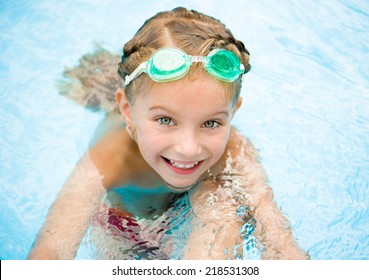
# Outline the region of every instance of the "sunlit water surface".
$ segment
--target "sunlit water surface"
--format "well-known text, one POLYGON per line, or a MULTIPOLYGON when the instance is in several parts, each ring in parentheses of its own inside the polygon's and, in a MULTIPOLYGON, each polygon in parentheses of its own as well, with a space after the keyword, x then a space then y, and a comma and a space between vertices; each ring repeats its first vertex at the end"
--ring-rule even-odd
MULTIPOLYGON (((168 1, 64 1, 4 1, 0 2, 0 173, 1 177, 0 204, 0 259, 24 259, 28 253, 50 205, 64 181, 85 149, 94 130, 104 114, 90 112, 59 96, 55 86, 65 66, 75 65, 81 55, 91 51, 96 42, 111 51, 119 53, 122 44, 132 37, 143 21, 157 12, 181 5, 210 14, 222 20, 245 44, 251 53, 252 70, 246 77, 243 89, 244 104, 234 119, 235 126, 245 135, 251 139, 259 150, 277 201, 291 222, 294 234, 301 246, 308 251, 313 259, 369 259, 369 68, 368 63, 369 1, 307 1, 287 0, 275 2, 267 1, 168 1)), ((84 252, 80 252, 80 258, 88 258, 84 252)))

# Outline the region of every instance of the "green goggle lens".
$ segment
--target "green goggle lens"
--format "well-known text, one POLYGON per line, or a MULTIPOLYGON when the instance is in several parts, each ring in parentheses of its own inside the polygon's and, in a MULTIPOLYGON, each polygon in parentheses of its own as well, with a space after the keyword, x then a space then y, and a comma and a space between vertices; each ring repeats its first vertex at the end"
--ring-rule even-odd
POLYGON ((150 78, 157 82, 162 82, 180 79, 182 77, 188 72, 191 65, 187 59, 187 55, 180 51, 176 49, 166 48, 168 49, 160 49, 156 52, 153 55, 147 63, 146 70, 147 71, 143 70, 150 76, 150 78))
POLYGON ((241 68, 241 64, 239 59, 233 52, 226 50, 218 50, 215 54, 209 57, 208 61, 205 65, 206 70, 213 76, 219 79, 227 82, 231 82, 237 79, 243 72, 241 68))
POLYGON ((234 82, 240 75, 244 73, 244 67, 237 56, 233 52, 223 49, 216 49, 210 52, 208 56, 194 56, 188 55, 181 50, 176 48, 160 48, 153 54, 149 60, 143 63, 128 76, 126 77, 125 82, 126 86, 133 80, 143 73, 147 73, 151 79, 157 82, 165 82, 177 80, 181 78, 187 74, 193 62, 201 62, 209 74, 218 79, 227 82, 234 82))

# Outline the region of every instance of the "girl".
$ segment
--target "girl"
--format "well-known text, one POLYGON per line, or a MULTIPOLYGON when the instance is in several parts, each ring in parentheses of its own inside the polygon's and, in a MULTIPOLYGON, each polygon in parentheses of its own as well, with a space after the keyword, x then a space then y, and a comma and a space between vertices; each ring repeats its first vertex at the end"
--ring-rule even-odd
MULTIPOLYGON (((263 259, 305 259, 309 256, 296 244, 289 225, 274 202, 272 190, 268 187, 254 146, 231 126, 231 120, 241 105, 240 93, 243 75, 250 70, 249 54, 241 41, 236 40, 232 34, 220 21, 195 11, 190 11, 184 8, 177 8, 171 11, 159 13, 145 22, 132 39, 125 44, 118 72, 125 84, 119 87, 108 62, 115 59, 102 50, 94 56, 84 56, 79 67, 66 72, 67 76, 79 79, 88 95, 82 98, 84 105, 111 108, 111 97, 101 98, 102 92, 118 86, 115 95, 117 109, 108 113, 91 146, 78 164, 50 209, 45 223, 29 255, 29 259, 69 259, 74 257, 89 225, 89 233, 100 258, 166 259, 171 258, 194 259, 232 259, 242 257, 243 225, 250 223, 263 259), (192 222, 190 232, 180 234, 178 239, 170 235, 176 224, 177 230, 184 219, 192 222), (180 247, 177 241, 184 237, 187 243, 180 247), (105 201, 101 204, 101 197, 106 193, 105 201)), ((75 94, 75 88, 71 90, 69 85, 61 91, 75 94)))

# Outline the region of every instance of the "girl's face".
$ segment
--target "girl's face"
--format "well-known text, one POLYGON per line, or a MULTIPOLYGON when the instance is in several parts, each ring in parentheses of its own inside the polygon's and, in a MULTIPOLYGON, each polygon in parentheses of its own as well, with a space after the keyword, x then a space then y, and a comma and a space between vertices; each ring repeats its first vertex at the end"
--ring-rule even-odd
POLYGON ((133 106, 129 105, 127 101, 120 102, 121 110, 126 119, 127 125, 135 129, 135 139, 143 157, 150 166, 161 176, 163 180, 179 189, 184 189, 193 184, 211 167, 220 159, 224 152, 229 138, 231 126, 230 124, 234 111, 230 105, 224 85, 205 73, 201 73, 197 79, 193 80, 184 79, 177 81, 165 83, 155 83, 143 96, 136 99, 133 106))

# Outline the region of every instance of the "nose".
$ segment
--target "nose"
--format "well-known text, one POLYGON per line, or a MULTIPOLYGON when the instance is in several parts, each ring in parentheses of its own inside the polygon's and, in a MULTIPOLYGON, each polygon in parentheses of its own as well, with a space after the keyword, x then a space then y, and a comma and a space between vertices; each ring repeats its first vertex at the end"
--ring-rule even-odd
POLYGON ((192 129, 184 129, 186 130, 178 131, 175 141, 174 149, 176 153, 177 153, 185 159, 191 160, 196 159, 198 155, 200 155, 202 151, 202 147, 201 140, 198 134, 192 129))

